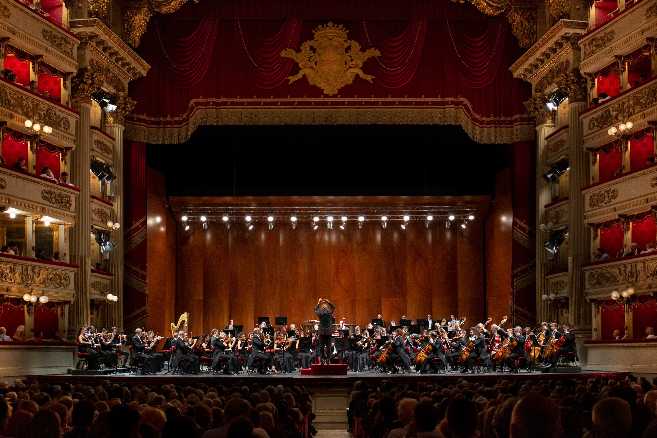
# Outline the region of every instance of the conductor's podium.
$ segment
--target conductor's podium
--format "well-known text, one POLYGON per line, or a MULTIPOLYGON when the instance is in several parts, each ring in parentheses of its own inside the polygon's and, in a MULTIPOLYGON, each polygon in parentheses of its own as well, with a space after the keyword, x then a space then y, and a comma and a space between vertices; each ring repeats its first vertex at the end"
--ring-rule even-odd
POLYGON ((313 376, 332 375, 347 375, 347 364, 336 363, 334 364, 311 364, 311 368, 301 368, 301 375, 313 376))

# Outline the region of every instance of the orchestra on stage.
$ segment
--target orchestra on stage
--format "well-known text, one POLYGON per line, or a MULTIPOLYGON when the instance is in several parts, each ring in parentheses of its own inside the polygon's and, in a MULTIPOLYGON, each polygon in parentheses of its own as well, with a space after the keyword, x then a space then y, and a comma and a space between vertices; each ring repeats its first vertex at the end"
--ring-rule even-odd
POLYGON ((293 373, 314 363, 344 363, 352 372, 411 373, 439 373, 456 372, 467 373, 532 371, 554 367, 559 363, 576 363, 575 335, 567 324, 543 323, 533 329, 529 327, 507 327, 507 317, 495 324, 491 318, 466 328, 466 318, 451 317, 435 322, 429 314, 425 319, 412 321, 403 316, 399 320, 386 323, 380 314, 364 327, 334 320, 335 305, 325 299, 320 299, 315 308, 318 319, 306 321, 300 326, 288 324, 285 318, 277 318, 273 327, 268 318, 260 318, 257 326, 247 332, 231 320, 223 329, 213 329, 206 335, 194 336, 187 331, 188 314, 183 314, 177 324, 171 324, 171 336, 166 338, 138 328, 131 337, 120 333, 117 329, 96 331, 93 326, 81 329, 78 337, 79 355, 85 361, 87 370, 131 369, 146 374, 160 373, 195 374, 202 372, 226 374, 259 373, 264 374, 293 373))

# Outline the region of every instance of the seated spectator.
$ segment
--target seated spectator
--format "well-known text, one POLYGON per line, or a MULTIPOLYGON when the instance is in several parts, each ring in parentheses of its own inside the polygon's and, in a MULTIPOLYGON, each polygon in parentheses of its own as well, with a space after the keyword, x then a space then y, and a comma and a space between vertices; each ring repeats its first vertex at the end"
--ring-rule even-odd
POLYGON ((0 327, 0 342, 12 342, 13 340, 12 338, 7 335, 7 329, 4 327, 0 327))
POLYGON ((638 244, 633 242, 630 247, 630 248, 623 252, 623 257, 626 257, 635 256, 639 254, 639 251, 638 244))
POLYGON ((412 398, 404 398, 398 402, 397 412, 399 424, 399 427, 392 429, 388 435, 388 438, 403 438, 408 435, 410 423, 414 420, 415 409, 417 405, 418 401, 412 398))
POLYGON ((657 337, 654 333, 654 328, 649 326, 650 327, 646 327, 645 332, 645 339, 648 340, 652 340, 657 339, 657 337))
POLYGON ((439 413, 437 409, 430 400, 423 400, 416 405, 415 414, 415 436, 419 438, 440 438, 443 436, 448 437, 451 435, 441 435, 436 429, 438 422, 439 413))
POLYGON ((26 340, 25 330, 25 326, 23 325, 19 325, 16 329, 14 335, 11 337, 16 341, 22 342, 26 340))
POLYGON ((67 172, 61 172, 60 177, 60 183, 66 185, 72 185, 69 181, 69 176, 67 172))
POLYGON ((8 246, 4 245, 0 251, 3 254, 11 255, 15 255, 15 254, 12 248, 8 246))
POLYGON ((477 421, 473 421, 478 415, 476 408, 473 402, 469 400, 459 399, 453 399, 448 406, 445 417, 439 428, 440 431, 445 438, 474 438, 478 436, 477 431, 477 421))
POLYGON ((625 437, 629 436, 632 426, 632 414, 630 406, 628 402, 618 397, 610 397, 598 401, 594 406, 592 412, 592 430, 590 436, 597 438, 612 438, 625 437))
POLYGON ((48 166, 44 166, 41 170, 40 175, 40 177, 48 179, 54 182, 58 182, 57 179, 52 171, 48 166))
POLYGON ((20 157, 15 163, 12 169, 21 172, 26 172, 28 171, 26 158, 20 157))
POLYGON ((645 249, 641 251, 640 255, 641 254, 643 255, 646 254, 650 254, 656 251, 655 245, 654 243, 651 243, 647 244, 645 249))
POLYGON ((519 400, 516 404, 512 412, 510 426, 510 438, 556 438, 561 436, 560 425, 560 415, 558 407, 549 399, 537 393, 532 392, 519 400))
POLYGON ((605 261, 609 259, 609 254, 602 249, 603 248, 598 248, 596 252, 595 258, 594 256, 595 261, 605 261))

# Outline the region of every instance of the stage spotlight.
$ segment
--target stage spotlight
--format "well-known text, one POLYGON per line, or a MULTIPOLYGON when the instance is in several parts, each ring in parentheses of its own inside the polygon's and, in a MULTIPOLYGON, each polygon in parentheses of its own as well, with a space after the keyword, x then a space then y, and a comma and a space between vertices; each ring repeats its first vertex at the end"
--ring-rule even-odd
POLYGON ((252 217, 250 215, 246 215, 245 218, 245 222, 250 223, 252 221, 252 217))
POLYGON ((406 230, 406 223, 402 223, 400 226, 400 227, 402 230, 406 230))
POLYGON ((344 223, 343 223, 339 226, 340 230, 345 230, 345 228, 346 228, 344 223))
POLYGON ((408 222, 410 220, 410 216, 408 215, 404 215, 403 217, 403 221, 406 222, 408 222))
POLYGON ((184 229, 185 231, 189 231, 190 230, 190 226, 189 225, 185 225, 184 229))
POLYGON ((291 216, 290 219, 291 225, 293 230, 296 229, 297 222, 298 218, 295 216, 291 216))
POLYGON ((333 216, 329 216, 325 219, 327 220, 327 229, 333 229, 333 220, 334 220, 333 216))
POLYGON ((313 220, 314 224, 315 223, 319 222, 320 219, 319 216, 314 216, 312 220, 313 220))
POLYGON ((448 217, 449 222, 450 221, 454 221, 455 220, 455 216, 452 214, 451 213, 448 217))
POLYGON ((156 216, 155 219, 155 223, 157 223, 157 224, 161 223, 162 219, 161 216, 156 216))
POLYGON ((475 218, 475 216, 471 214, 471 215, 468 216, 468 220, 473 221, 475 218))
POLYGON ((200 221, 204 223, 207 221, 207 217, 203 215, 203 216, 200 217, 200 221))
POLYGON ((208 224, 207 222, 203 222, 202 227, 205 230, 209 229, 208 228, 208 224))
POLYGON ((225 224, 226 223, 229 221, 229 217, 227 215, 223 215, 225 216, 222 216, 222 220, 225 224))
POLYGON ((334 219, 333 216, 328 216, 327 219, 328 222, 333 222, 334 219))
POLYGON ((318 223, 315 223, 315 224, 313 224, 312 228, 315 232, 319 227, 317 224, 318 223))
POLYGON ((462 229, 466 229, 467 227, 468 226, 464 223, 462 223, 461 226, 462 229))
POLYGON ((358 216, 357 220, 358 222, 358 228, 361 229, 365 220, 364 216, 360 215, 362 216, 358 216))
POLYGON ((434 220, 434 219, 433 215, 427 215, 426 220, 430 222, 434 220))
POLYGON ((181 219, 183 222, 187 222, 188 221, 188 217, 187 215, 183 215, 181 218, 181 219))
POLYGON ((247 230, 251 231, 252 229, 253 231, 254 225, 251 223, 249 223, 247 226, 247 230))
POLYGON ((387 227, 388 217, 384 215, 385 216, 381 216, 381 227, 385 229, 387 227))
POLYGON ((272 230, 274 227, 274 217, 270 215, 270 216, 267 217, 268 227, 269 230, 272 230))
POLYGON ((346 222, 348 221, 348 217, 346 216, 341 216, 341 218, 342 222, 346 222))

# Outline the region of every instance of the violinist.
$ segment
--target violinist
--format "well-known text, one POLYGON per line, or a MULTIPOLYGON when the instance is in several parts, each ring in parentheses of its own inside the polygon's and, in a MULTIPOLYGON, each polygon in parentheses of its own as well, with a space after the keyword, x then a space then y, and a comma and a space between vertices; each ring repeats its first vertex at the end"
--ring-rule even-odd
MULTIPOLYGON (((410 371, 410 358, 406 349, 407 345, 407 338, 405 334, 402 329, 397 329, 394 336, 393 341, 393 346, 390 358, 393 364, 398 360, 400 361, 402 368, 404 372, 410 371)), ((393 367, 393 373, 397 369, 393 367)))
POLYGON ((102 329, 100 333, 97 334, 96 339, 97 344, 99 345, 102 363, 108 368, 114 368, 117 364, 117 356, 114 348, 112 343, 113 337, 113 333, 108 332, 106 329, 102 329))
POLYGON ((513 330, 512 334, 510 338, 510 353, 506 360, 506 362, 511 371, 516 373, 519 372, 520 361, 525 357, 524 347, 526 339, 523 333, 523 329, 519 326, 516 326, 513 330))
POLYGON ((262 375, 263 373, 272 366, 271 356, 265 352, 265 342, 262 336, 261 330, 259 328, 255 328, 251 335, 251 342, 252 350, 247 361, 247 369, 251 371, 255 370, 254 365, 257 365, 257 369, 262 375))
POLYGON ((277 361, 279 365, 279 369, 284 373, 291 373, 294 369, 293 358, 288 349, 289 345, 289 341, 286 336, 283 332, 279 332, 276 336, 274 344, 274 351, 277 361))
POLYGON ((227 374, 231 374, 235 371, 232 368, 232 364, 226 352, 227 348, 225 340, 225 332, 219 332, 216 328, 211 331, 210 345, 212 352, 212 360, 211 367, 214 372, 222 372, 227 374))
POLYGON ((118 366, 124 367, 128 360, 129 356, 129 352, 127 349, 127 340, 125 335, 120 333, 117 327, 112 327, 112 336, 111 343, 117 355, 118 359, 118 366))
POLYGON ((86 355, 87 368, 90 370, 97 370, 99 367, 99 363, 100 355, 96 349, 93 338, 93 334, 90 327, 82 327, 77 337, 78 351, 86 355))

